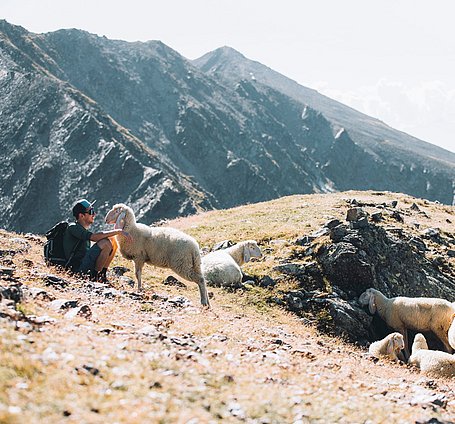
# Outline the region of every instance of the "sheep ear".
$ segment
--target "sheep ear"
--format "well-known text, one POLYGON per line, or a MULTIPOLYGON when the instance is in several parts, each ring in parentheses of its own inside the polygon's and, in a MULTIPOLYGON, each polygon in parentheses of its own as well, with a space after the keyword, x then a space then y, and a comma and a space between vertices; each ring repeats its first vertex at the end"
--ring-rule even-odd
POLYGON ((245 246, 244 251, 244 262, 248 262, 250 260, 251 256, 250 252, 250 248, 247 244, 247 246, 245 246))
POLYGON ((388 342, 387 345, 387 354, 391 354, 395 349, 395 344, 393 336, 388 342))
POLYGON ((376 311, 375 296, 372 294, 370 294, 369 305, 369 310, 371 314, 374 314, 376 311))
POLYGON ((124 220, 126 213, 125 211, 122 211, 117 218, 114 228, 115 229, 123 229, 124 224, 124 220))

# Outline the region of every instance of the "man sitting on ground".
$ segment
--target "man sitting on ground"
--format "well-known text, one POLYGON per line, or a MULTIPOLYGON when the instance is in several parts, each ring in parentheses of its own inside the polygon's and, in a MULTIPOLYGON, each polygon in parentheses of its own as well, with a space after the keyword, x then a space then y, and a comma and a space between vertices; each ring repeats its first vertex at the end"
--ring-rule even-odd
POLYGON ((90 202, 85 199, 81 199, 73 207, 72 212, 77 222, 69 224, 63 237, 63 245, 66 259, 68 260, 72 256, 68 266, 73 272, 84 274, 88 274, 92 280, 103 282, 107 282, 107 270, 111 262, 114 257, 118 246, 114 236, 119 235, 126 237, 131 241, 131 236, 125 231, 121 229, 117 229, 93 233, 88 230, 93 223, 96 215, 93 205, 96 201, 90 202), (92 247, 90 242, 96 242, 92 247))

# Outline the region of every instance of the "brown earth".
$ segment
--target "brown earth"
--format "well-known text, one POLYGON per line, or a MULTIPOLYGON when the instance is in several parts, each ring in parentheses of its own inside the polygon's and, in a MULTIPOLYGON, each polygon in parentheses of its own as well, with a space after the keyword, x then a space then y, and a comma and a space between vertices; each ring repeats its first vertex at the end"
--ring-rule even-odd
MULTIPOLYGON (((426 377, 406 365, 372 360, 364 349, 320 333, 297 317, 266 301, 281 285, 272 290, 257 288, 233 292, 210 287, 212 310, 200 308, 197 285, 184 281, 185 287, 161 284, 169 272, 148 266, 144 270, 145 293, 136 294, 126 279, 110 275, 112 287, 96 286, 45 266, 41 256, 43 237, 11 233, 1 230, 0 235, 0 285, 23 284, 25 299, 12 308, 3 300, 0 312, 0 423, 156 423, 246 422, 251 423, 370 423, 455 422, 455 385, 452 380, 426 377), (81 316, 70 316, 78 309, 52 309, 52 299, 68 299, 88 307, 80 311, 81 316), (44 289, 47 294, 33 295, 32 287, 44 289), (49 274, 62 278, 53 282, 49 283, 49 274)), ((415 202, 429 215, 421 225, 453 232, 454 208, 398 194, 349 192, 330 195, 293 196, 270 202, 201 214, 167 223, 193 235, 205 250, 222 240, 257 239, 265 253, 263 259, 244 266, 248 274, 265 275, 291 247, 291 241, 316 229, 330 217, 344 218, 346 199, 385 201, 396 200, 408 206, 415 202)), ((117 256, 114 264, 132 268, 132 264, 117 256)), ((402 225, 412 227, 407 218, 402 225)))

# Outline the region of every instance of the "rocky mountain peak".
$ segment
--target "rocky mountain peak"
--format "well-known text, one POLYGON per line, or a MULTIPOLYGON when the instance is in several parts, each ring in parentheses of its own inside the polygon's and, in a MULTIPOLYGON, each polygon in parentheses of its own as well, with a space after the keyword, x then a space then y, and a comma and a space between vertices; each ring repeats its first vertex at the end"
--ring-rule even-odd
POLYGON ((73 196, 86 197, 85 192, 90 191, 106 205, 114 198, 138 206, 141 215, 150 219, 169 217, 207 207, 227 208, 245 203, 258 202, 291 194, 353 189, 383 189, 409 193, 449 204, 453 202, 454 165, 449 154, 441 162, 439 149, 423 157, 421 147, 432 150, 430 146, 394 130, 296 83, 228 47, 224 47, 206 55, 204 60, 190 62, 160 41, 132 42, 109 39, 78 30, 63 30, 45 34, 33 34, 3 22, 0 43, 0 94, 3 100, 0 112, 0 139, 2 143, 0 200, 12 208, 0 218, 0 223, 10 229, 43 232, 57 216, 70 209, 73 196), (42 222, 30 220, 28 214, 39 197, 45 202, 58 205, 55 215, 42 222), (117 193, 109 185, 113 178, 118 182, 117 193), (343 136, 335 137, 340 127, 345 129, 343 136))

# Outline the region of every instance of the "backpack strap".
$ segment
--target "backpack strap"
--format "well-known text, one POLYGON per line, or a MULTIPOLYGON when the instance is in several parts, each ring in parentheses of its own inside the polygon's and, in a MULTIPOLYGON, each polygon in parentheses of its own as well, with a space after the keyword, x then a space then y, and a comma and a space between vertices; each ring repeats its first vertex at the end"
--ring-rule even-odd
POLYGON ((78 247, 82 241, 80 238, 77 243, 75 245, 72 250, 69 258, 66 262, 64 266, 66 268, 68 267, 71 262, 78 247))

